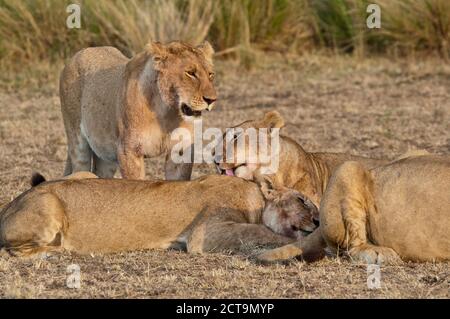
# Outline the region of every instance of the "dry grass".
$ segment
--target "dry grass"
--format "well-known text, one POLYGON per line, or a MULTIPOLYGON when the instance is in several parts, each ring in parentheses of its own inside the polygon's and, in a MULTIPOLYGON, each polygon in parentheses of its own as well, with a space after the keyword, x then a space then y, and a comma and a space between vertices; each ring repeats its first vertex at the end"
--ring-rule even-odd
MULTIPOLYGON (((248 118, 260 116, 268 110, 277 109, 288 119, 285 133, 298 141, 308 150, 346 152, 371 156, 392 158, 411 149, 425 149, 433 153, 450 154, 450 68, 436 61, 409 61, 395 62, 384 59, 369 60, 361 62, 346 57, 326 58, 311 55, 283 62, 279 59, 261 60, 261 66, 249 72, 244 72, 239 65, 231 62, 219 63, 217 75, 219 97, 218 108, 205 115, 204 125, 224 128, 248 118)), ((257 265, 247 253, 235 256, 225 254, 195 255, 172 251, 148 251, 99 256, 74 256, 64 254, 45 260, 29 261, 0 256, 0 297, 229 297, 310 298, 314 297, 373 298, 450 298, 449 263, 405 264, 400 267, 382 267, 382 290, 368 290, 366 283, 366 268, 344 259, 325 260, 314 264, 296 262, 286 266, 275 265, 265 267, 257 265), (82 285, 80 290, 72 290, 65 287, 67 266, 73 263, 81 265, 82 285)), ((36 170, 51 178, 61 177, 66 155, 66 144, 61 117, 55 79, 35 90, 0 91, 0 203, 6 202, 27 189, 31 171, 36 170)), ((163 177, 162 157, 147 161, 147 174, 163 177)), ((198 164, 194 171, 194 177, 215 172, 212 167, 198 164)))
POLYGON ((43 60, 53 62, 72 55, 78 50, 87 46, 110 45, 116 46, 129 55, 138 51, 150 40, 168 41, 178 39, 196 43, 208 38, 222 55, 230 55, 239 59, 246 65, 256 59, 255 49, 299 54, 316 50, 331 50, 335 52, 351 52, 360 57, 378 53, 390 53, 396 55, 410 55, 419 52, 438 54, 445 59, 449 57, 450 25, 450 2, 446 0, 379 0, 382 11, 382 26, 380 30, 368 29, 365 22, 367 15, 366 8, 370 1, 366 0, 225 0, 221 1, 189 0, 77 0, 81 5, 82 29, 70 29, 66 27, 66 6, 75 1, 63 0, 26 0, 16 1, 0 0, 0 66, 4 69, 13 69, 17 70, 43 60))
POLYGON ((345 260, 327 259, 314 264, 298 262, 288 265, 260 266, 242 257, 213 254, 203 256, 189 255, 178 252, 149 251, 107 256, 78 256, 64 255, 45 260, 20 261, 6 257, 0 260, 0 298, 6 298, 182 298, 405 298, 449 298, 449 277, 448 264, 408 264, 401 266, 383 267, 381 273, 381 288, 376 290, 367 289, 367 270, 365 265, 352 264, 345 260), (67 267, 72 264, 80 265, 81 272, 81 289, 70 289, 66 287, 67 267))

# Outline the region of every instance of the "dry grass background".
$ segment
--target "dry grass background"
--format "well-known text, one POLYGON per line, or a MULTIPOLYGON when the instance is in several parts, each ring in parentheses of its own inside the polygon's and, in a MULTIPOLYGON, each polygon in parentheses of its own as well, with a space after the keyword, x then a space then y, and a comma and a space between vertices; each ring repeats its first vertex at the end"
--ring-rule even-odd
MULTIPOLYGON (((311 54, 300 57, 269 57, 265 55, 258 58, 258 66, 247 72, 237 61, 218 62, 217 82, 219 99, 216 110, 205 115, 204 126, 224 127, 261 115, 268 110, 277 109, 287 118, 285 133, 300 142, 307 150, 345 152, 371 156, 392 158, 411 149, 425 149, 433 153, 450 154, 450 68, 439 60, 393 60, 383 58, 360 60, 347 56, 323 57, 311 54)), ((297 262, 287 265, 260 266, 254 263, 253 252, 245 251, 237 255, 220 254, 194 255, 172 251, 146 251, 119 254, 93 256, 57 255, 47 260, 22 260, 8 257, 4 254, 0 256, 0 297, 96 297, 160 297, 221 297, 328 298, 332 297, 353 298, 369 297, 374 298, 450 298, 450 263, 406 264, 394 267, 382 267, 382 288, 378 290, 367 290, 365 266, 354 264, 346 259, 328 259, 312 264, 297 262), (73 263, 80 264, 82 277, 81 290, 66 289, 66 267, 73 263)), ((36 169, 52 179, 62 175, 66 152, 66 145, 57 92, 56 67, 32 83, 48 83, 16 89, 12 87, 0 89, 0 203, 8 201, 27 189, 31 172, 36 169)), ((162 158, 147 160, 147 174, 162 177, 162 158)), ((213 168, 206 165, 197 165, 194 170, 194 177, 214 172, 213 168)))

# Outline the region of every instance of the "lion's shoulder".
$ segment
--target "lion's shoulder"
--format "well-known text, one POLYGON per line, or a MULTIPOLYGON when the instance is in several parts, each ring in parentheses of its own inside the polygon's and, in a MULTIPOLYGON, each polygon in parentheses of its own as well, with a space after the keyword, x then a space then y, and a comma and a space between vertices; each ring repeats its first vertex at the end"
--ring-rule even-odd
POLYGON ((122 54, 119 50, 113 47, 107 46, 102 47, 89 47, 81 50, 76 53, 71 60, 70 59, 66 66, 69 68, 74 68, 78 69, 78 72, 81 73, 92 72, 103 69, 107 69, 119 65, 123 65, 128 62, 129 59, 122 54))

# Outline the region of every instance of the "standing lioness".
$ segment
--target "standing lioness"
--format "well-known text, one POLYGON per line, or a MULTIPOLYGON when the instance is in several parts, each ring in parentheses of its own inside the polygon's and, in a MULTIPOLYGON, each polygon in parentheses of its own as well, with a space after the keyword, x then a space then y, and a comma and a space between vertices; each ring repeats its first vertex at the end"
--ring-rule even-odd
POLYGON ((312 234, 303 240, 262 254, 258 257, 264 261, 272 261, 288 259, 303 254, 313 254, 327 246, 338 251, 348 251, 351 257, 369 263, 395 263, 401 259, 413 261, 429 261, 450 260, 450 156, 411 156, 368 171, 358 162, 347 162, 340 166, 332 176, 322 199, 320 207, 320 227, 312 234))
POLYGON ((144 156, 154 157, 167 152, 165 171, 166 179, 190 179, 193 164, 187 163, 176 164, 171 161, 170 152, 172 147, 169 135, 175 129, 181 127, 192 131, 192 119, 200 117, 203 110, 211 110, 216 99, 216 93, 213 83, 214 74, 212 61, 213 49, 206 41, 202 46, 195 47, 179 42, 172 42, 166 45, 155 42, 148 45, 143 52, 137 55, 130 60, 113 47, 88 48, 80 51, 68 62, 61 74, 60 85, 61 108, 68 140, 68 154, 65 175, 80 171, 90 171, 101 177, 113 177, 119 163, 122 178, 141 179, 145 177, 144 156))
MULTIPOLYGON (((302 231, 310 232, 315 229, 313 217, 317 215, 317 209, 296 192, 288 191, 266 204, 257 184, 237 178, 218 176, 207 176, 191 181, 161 181, 155 182, 118 179, 68 179, 43 183, 25 192, 10 203, 0 212, 0 245, 15 255, 28 255, 40 252, 64 249, 80 253, 128 251, 127 250, 186 246, 188 252, 200 252, 235 249, 244 244, 286 244, 302 236, 302 231), (269 227, 280 234, 274 233, 269 227)), ((38 183, 43 180, 34 178, 38 183)))

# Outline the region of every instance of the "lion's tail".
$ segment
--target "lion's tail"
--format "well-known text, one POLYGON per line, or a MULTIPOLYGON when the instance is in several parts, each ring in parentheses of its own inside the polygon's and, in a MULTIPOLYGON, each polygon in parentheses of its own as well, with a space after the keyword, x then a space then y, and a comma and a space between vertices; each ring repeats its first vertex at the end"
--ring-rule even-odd
POLYGON ((422 149, 417 149, 419 150, 410 150, 403 154, 393 160, 394 162, 403 159, 410 157, 420 156, 424 156, 431 155, 431 153, 426 150, 422 149))
POLYGON ((44 176, 37 172, 34 172, 32 175, 30 183, 32 187, 34 187, 46 181, 46 178, 44 176))
MULTIPOLYGON (((45 177, 39 173, 35 172, 36 173, 33 173, 30 181, 30 185, 33 187, 34 187, 46 181, 45 177)), ((0 203, 0 216, 1 216, 3 212, 7 207, 10 202, 5 202, 7 203, 0 203)))

